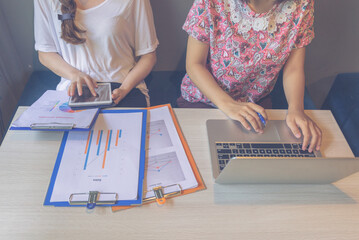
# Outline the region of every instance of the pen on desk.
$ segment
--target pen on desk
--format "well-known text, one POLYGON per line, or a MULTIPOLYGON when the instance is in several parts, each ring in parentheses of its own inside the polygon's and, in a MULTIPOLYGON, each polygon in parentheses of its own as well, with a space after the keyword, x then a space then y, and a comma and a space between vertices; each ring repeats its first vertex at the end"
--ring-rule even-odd
MULTIPOLYGON (((256 112, 257 114, 264 126, 266 125, 266 122, 263 116, 258 112, 256 112)), ((251 97, 248 97, 248 99, 251 103, 255 103, 251 97)))

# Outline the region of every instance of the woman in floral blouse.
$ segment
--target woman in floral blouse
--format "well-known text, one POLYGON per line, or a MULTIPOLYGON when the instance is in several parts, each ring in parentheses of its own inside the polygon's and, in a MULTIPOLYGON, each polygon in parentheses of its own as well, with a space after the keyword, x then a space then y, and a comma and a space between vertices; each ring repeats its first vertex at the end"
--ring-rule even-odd
POLYGON ((305 48, 314 38, 313 23, 314 4, 313 0, 196 0, 189 13, 183 28, 189 34, 186 63, 187 74, 183 79, 181 87, 181 96, 177 101, 179 107, 218 107, 229 117, 242 123, 244 127, 250 130, 251 126, 258 132, 263 133, 261 121, 256 113, 260 113, 267 120, 267 115, 264 108, 271 108, 271 103, 269 95, 275 85, 279 72, 283 67, 283 81, 285 93, 289 106, 286 121, 288 126, 298 139, 303 133, 303 151, 309 144, 308 151, 319 150, 321 143, 321 130, 304 112, 304 97, 305 79, 304 70, 305 48))

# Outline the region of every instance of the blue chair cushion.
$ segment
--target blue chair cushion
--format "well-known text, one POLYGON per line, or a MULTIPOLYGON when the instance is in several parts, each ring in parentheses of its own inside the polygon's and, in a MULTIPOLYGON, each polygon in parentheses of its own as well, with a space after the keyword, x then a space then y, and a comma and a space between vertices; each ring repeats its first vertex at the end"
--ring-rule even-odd
POLYGON ((322 110, 323 109, 331 110, 336 120, 355 156, 359 156, 359 90, 359 73, 344 73, 338 75, 335 80, 322 106, 322 110))
MULTIPOLYGON (((279 74, 277 81, 271 93, 270 92, 272 103, 272 108, 275 109, 288 109, 288 104, 285 95, 283 85, 283 72, 282 70, 279 74)), ((311 98, 307 88, 305 88, 304 97, 304 109, 310 110, 314 110, 317 109, 314 103, 311 98)))
POLYGON ((61 78, 52 72, 50 71, 34 71, 31 75, 27 83, 24 88, 23 92, 18 102, 18 106, 29 106, 33 104, 36 100, 42 96, 45 91, 50 90, 55 90, 58 83, 60 82, 61 78))
MULTIPOLYGON (((158 105, 168 103, 175 107, 176 105, 176 100, 180 95, 180 86, 182 79, 185 74, 185 71, 153 71, 145 80, 148 87, 152 105, 158 105)), ((30 77, 25 87, 21 97, 18 103, 19 106, 29 106, 35 102, 46 90, 55 90, 61 78, 50 71, 34 71, 30 77)), ((273 109, 287 109, 288 105, 284 93, 283 88, 282 77, 280 76, 271 94, 273 109)), ((305 109, 316 109, 316 108, 306 89, 304 101, 305 109)))

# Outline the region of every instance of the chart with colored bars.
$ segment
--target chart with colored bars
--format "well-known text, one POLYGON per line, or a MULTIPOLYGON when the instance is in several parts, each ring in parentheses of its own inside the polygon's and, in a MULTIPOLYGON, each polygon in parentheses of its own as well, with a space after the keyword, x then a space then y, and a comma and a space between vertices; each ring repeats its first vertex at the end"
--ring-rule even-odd
POLYGON ((95 130, 97 131, 92 130, 88 133, 86 146, 84 150, 84 163, 83 170, 87 170, 91 165, 95 165, 103 169, 105 168, 108 154, 111 150, 113 151, 118 149, 122 135, 122 129, 118 129, 114 130, 95 130))
POLYGON ((169 183, 176 182, 180 182, 185 180, 185 177, 181 169, 182 169, 176 154, 176 152, 171 152, 169 153, 161 154, 149 157, 148 162, 146 167, 147 173, 147 185, 150 187, 157 184, 162 182, 163 179, 166 179, 169 183))
POLYGON ((156 120, 158 121, 154 121, 150 122, 148 138, 149 138, 149 149, 153 149, 164 148, 173 146, 172 142, 170 137, 164 120, 156 120))
POLYGON ((44 110, 48 110, 48 112, 56 111, 60 110, 59 111, 67 113, 71 113, 80 112, 84 110, 73 110, 69 107, 68 102, 63 102, 60 100, 54 100, 56 101, 52 101, 48 102, 48 104, 43 106, 44 108, 44 110))

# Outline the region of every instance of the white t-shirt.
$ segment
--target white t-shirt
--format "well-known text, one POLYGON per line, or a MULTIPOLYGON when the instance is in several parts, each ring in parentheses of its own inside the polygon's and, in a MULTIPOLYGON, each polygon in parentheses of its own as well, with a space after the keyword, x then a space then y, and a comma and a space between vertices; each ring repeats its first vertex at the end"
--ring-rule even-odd
MULTIPOLYGON (((90 76, 98 82, 117 82, 121 83, 136 63, 136 57, 152 52, 158 47, 158 41, 155 30, 152 11, 149 0, 106 0, 102 3, 92 8, 85 10, 77 9, 75 23, 81 28, 87 30, 82 36, 87 39, 85 43, 77 45, 70 44, 61 39, 61 20, 58 20, 58 14, 61 14, 61 3, 57 0, 34 0, 35 49, 44 52, 57 52, 69 64, 90 76)), ((62 78, 56 90, 65 90, 70 84, 69 80, 62 78)), ((137 87, 148 97, 148 90, 143 80, 137 87)))

